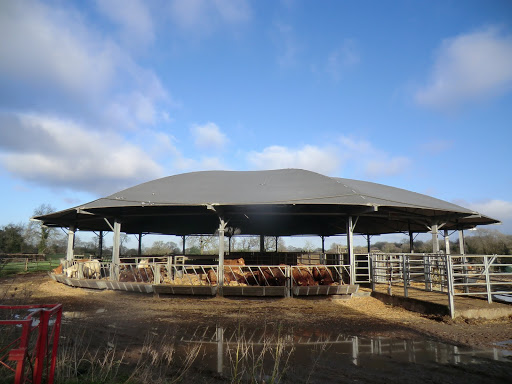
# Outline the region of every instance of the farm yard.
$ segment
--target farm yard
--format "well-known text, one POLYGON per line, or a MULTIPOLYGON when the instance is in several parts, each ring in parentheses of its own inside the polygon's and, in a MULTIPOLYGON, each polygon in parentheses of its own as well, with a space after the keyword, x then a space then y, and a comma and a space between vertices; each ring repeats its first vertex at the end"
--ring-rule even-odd
POLYGON ((474 382, 484 380, 507 383, 512 379, 511 353, 512 318, 489 321, 442 318, 422 315, 384 304, 372 297, 363 295, 347 300, 313 298, 293 299, 289 298, 265 299, 175 296, 171 298, 159 298, 151 295, 116 291, 75 288, 54 282, 45 272, 6 276, 0 279, 0 294, 3 304, 36 303, 62 303, 64 312, 55 382, 212 382, 308 382, 313 383, 336 382, 409 382, 413 380, 452 383, 474 382))

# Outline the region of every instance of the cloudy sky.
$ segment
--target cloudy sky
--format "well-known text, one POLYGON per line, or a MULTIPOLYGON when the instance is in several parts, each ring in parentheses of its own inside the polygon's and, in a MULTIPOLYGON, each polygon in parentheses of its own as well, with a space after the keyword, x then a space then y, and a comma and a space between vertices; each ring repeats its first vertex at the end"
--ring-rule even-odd
POLYGON ((500 231, 512 234, 512 4, 509 0, 453 1, 363 1, 185 0, 0 1, 0 173, 2 204, 0 225, 27 220, 42 202, 64 209, 157 177, 199 170, 247 170, 301 167, 333 176, 373 181, 424 193, 474 209, 503 221, 500 231))

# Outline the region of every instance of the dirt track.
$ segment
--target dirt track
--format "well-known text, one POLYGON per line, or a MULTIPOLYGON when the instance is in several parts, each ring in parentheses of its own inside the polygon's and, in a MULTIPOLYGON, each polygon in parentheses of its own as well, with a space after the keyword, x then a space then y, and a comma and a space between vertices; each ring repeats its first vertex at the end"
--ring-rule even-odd
POLYGON ((151 329, 156 331, 173 325, 196 324, 213 325, 217 324, 255 326, 263 322, 301 329, 319 329, 324 332, 371 337, 380 336, 410 340, 426 338, 447 343, 481 349, 490 347, 495 343, 512 339, 512 322, 510 318, 492 321, 467 321, 428 317, 399 308, 388 306, 371 297, 354 298, 350 300, 308 299, 251 299, 174 297, 170 298, 157 298, 150 295, 111 291, 96 291, 69 287, 53 281, 45 274, 32 274, 0 279, 0 299, 3 304, 62 303, 68 320, 76 316, 72 323, 93 329, 100 334, 113 329, 120 330, 132 344, 144 338, 144 330, 151 329))

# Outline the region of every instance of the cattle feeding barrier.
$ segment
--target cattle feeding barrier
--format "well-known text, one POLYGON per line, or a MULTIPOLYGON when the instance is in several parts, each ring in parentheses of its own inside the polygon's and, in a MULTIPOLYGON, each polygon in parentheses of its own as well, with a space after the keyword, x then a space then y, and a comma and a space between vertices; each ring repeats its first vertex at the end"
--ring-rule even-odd
POLYGON ((9 320, 0 320, 0 326, 2 326, 0 351, 0 373, 3 380, 12 377, 15 384, 30 383, 40 384, 43 380, 47 383, 53 384, 62 315, 62 304, 53 305, 22 305, 12 306, 0 305, 3 317, 9 317, 9 320))
POLYGON ((176 294, 238 295, 247 296, 285 296, 345 294, 356 292, 357 287, 348 285, 350 278, 350 266, 343 264, 319 265, 248 265, 242 264, 224 265, 223 274, 223 282, 219 285, 219 265, 203 264, 198 265, 181 263, 173 263, 171 257, 166 260, 154 260, 140 259, 133 263, 122 262, 117 264, 95 260, 81 260, 63 261, 62 271, 52 275, 56 280, 70 285, 91 288, 136 290, 148 292, 176 294), (145 284, 147 288, 140 288, 140 284, 145 284))
POLYGON ((403 295, 409 298, 409 289, 415 289, 430 292, 439 292, 447 295, 449 311, 452 319, 455 315, 455 296, 484 297, 490 303, 497 299, 512 302, 512 255, 455 255, 433 254, 370 254, 370 264, 371 286, 374 292, 377 284, 385 284, 389 295, 393 295, 393 289, 403 289, 403 295))

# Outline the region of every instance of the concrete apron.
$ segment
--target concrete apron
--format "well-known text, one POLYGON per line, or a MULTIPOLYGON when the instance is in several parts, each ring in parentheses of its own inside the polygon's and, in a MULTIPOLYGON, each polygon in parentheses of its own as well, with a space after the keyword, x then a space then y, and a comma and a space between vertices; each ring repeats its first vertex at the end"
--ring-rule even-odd
MULTIPOLYGON (((512 304, 493 303, 489 304, 486 299, 464 297, 462 300, 455 299, 455 318, 459 317, 469 319, 483 319, 490 320, 512 316, 512 304)), ((446 304, 414 298, 397 295, 390 295, 385 293, 374 291, 371 296, 387 304, 401 307, 411 311, 430 315, 449 316, 448 300, 446 295, 441 295, 445 297, 446 304)))

